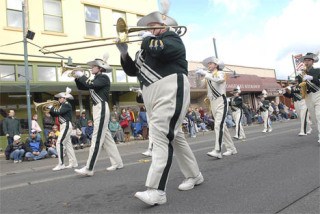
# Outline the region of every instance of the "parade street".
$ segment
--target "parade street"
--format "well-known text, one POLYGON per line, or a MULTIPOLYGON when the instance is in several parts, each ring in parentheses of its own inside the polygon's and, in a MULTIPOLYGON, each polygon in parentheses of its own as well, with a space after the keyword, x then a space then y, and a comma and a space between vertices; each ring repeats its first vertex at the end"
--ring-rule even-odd
MULTIPOLYGON (((104 151, 101 152, 96 167, 94 177, 82 177, 75 174, 74 169, 67 169, 55 172, 51 169, 57 164, 58 160, 53 158, 17 164, 1 159, 1 190, 1 214, 12 213, 283 213, 319 213, 319 145, 315 130, 310 136, 298 137, 300 126, 298 119, 284 122, 277 122, 273 124, 273 133, 262 133, 263 125, 244 126, 248 141, 234 141, 239 154, 230 156, 217 160, 205 154, 213 149, 214 132, 197 133, 197 138, 187 138, 198 162, 201 171, 205 179, 204 183, 189 191, 179 191, 178 186, 184 179, 175 159, 171 168, 167 188, 167 204, 152 207, 145 204, 132 196, 137 191, 145 191, 144 185, 151 159, 140 154, 148 148, 147 141, 134 141, 127 144, 119 144, 118 147, 124 163, 124 168, 110 173, 104 169, 110 165, 109 159, 104 151)), ((79 162, 79 168, 83 166, 88 156, 88 148, 81 150, 77 150, 76 155, 79 162)), ((232 137, 235 130, 230 129, 232 137)))

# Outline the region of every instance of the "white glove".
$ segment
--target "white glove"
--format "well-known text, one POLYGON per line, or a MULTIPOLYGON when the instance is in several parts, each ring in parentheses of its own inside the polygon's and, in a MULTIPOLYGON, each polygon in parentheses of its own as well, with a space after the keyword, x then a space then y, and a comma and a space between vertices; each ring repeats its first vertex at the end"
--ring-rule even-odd
POLYGON ((51 105, 47 106, 47 109, 51 109, 53 106, 54 105, 51 105))
POLYGON ((139 33, 138 36, 142 37, 142 39, 146 38, 147 37, 156 37, 149 31, 143 31, 139 33))
POLYGON ((306 80, 304 81, 309 80, 309 81, 313 80, 313 76, 309 75, 305 75, 303 78, 303 80, 306 80))
POLYGON ((77 78, 79 78, 83 76, 85 74, 81 71, 75 71, 74 73, 74 77, 77 78))
POLYGON ((116 45, 122 56, 123 56, 127 55, 128 51, 128 47, 127 43, 121 43, 117 42, 116 45))
POLYGON ((208 72, 202 69, 200 69, 196 71, 196 74, 198 74, 202 76, 206 75, 208 72))

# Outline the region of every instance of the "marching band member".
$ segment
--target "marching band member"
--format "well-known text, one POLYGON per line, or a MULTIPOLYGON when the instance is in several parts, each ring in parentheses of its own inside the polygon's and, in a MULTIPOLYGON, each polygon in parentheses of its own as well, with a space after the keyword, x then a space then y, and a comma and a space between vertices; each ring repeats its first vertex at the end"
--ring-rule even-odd
POLYGON ((108 103, 110 87, 110 80, 106 73, 112 71, 112 68, 106 63, 108 57, 107 53, 104 57, 104 60, 100 59, 96 59, 87 63, 92 68, 91 72, 94 76, 93 80, 89 79, 85 76, 83 72, 79 71, 75 71, 75 81, 77 86, 79 90, 89 90, 93 103, 93 118, 94 126, 90 149, 89 152, 89 156, 87 160, 86 166, 80 169, 75 169, 75 172, 81 175, 88 176, 93 176, 94 172, 94 168, 100 152, 102 145, 110 158, 111 166, 105 169, 111 171, 123 168, 123 163, 120 154, 108 127, 110 116, 109 106, 108 103))
MULTIPOLYGON (((142 38, 141 50, 137 52, 134 61, 128 54, 128 47, 126 43, 118 43, 117 46, 121 54, 121 64, 126 74, 130 76, 137 76, 141 85, 144 103, 146 108, 148 118, 149 130, 149 137, 152 141, 153 146, 152 153, 152 160, 145 185, 148 189, 142 192, 137 192, 134 196, 149 205, 162 204, 166 203, 166 187, 174 153, 182 172, 186 179, 178 186, 179 190, 189 190, 200 184, 204 181, 203 177, 200 171, 195 157, 186 140, 183 132, 181 126, 190 102, 190 86, 187 75, 188 74, 185 47, 180 37, 168 27, 161 29, 152 29, 141 34, 142 38)), ((174 19, 159 12, 152 12, 139 20, 137 26, 177 26, 177 22, 174 19)))
POLYGON ((263 90, 261 95, 260 96, 260 101, 258 105, 259 111, 260 109, 261 116, 264 122, 264 128, 262 132, 266 133, 267 132, 272 132, 272 130, 270 116, 273 111, 273 109, 270 103, 270 101, 265 99, 267 96, 267 92, 264 90, 263 90))
POLYGON ((195 73, 204 76, 207 83, 208 95, 210 102, 212 114, 215 120, 214 128, 215 134, 215 146, 212 151, 207 153, 208 156, 215 157, 221 160, 222 156, 221 154, 222 146, 223 142, 227 151, 222 154, 226 156, 236 154, 237 152, 227 127, 225 121, 227 115, 228 107, 228 102, 226 96, 226 75, 223 70, 224 66, 223 62, 214 57, 208 57, 201 63, 206 67, 207 67, 209 72, 201 69, 195 73))
POLYGON ((59 98, 60 108, 58 109, 54 108, 52 105, 48 106, 49 112, 52 117, 58 117, 60 125, 60 134, 58 137, 56 144, 56 148, 59 162, 57 166, 51 170, 55 171, 61 170, 67 168, 73 168, 78 166, 77 160, 75 154, 71 141, 72 123, 71 124, 72 118, 72 108, 71 104, 66 99, 73 99, 73 96, 69 93, 71 93, 71 89, 67 87, 66 92, 62 92, 54 96, 59 98), (69 165, 65 167, 64 160, 64 149, 69 159, 69 165))
POLYGON ((312 121, 313 119, 314 124, 317 124, 318 132, 318 143, 320 143, 320 68, 314 68, 313 66, 314 62, 318 62, 319 59, 317 55, 312 53, 307 53, 306 55, 302 57, 303 62, 306 68, 305 74, 304 75, 300 75, 298 76, 298 80, 299 84, 303 82, 305 82, 307 87, 307 95, 305 99, 306 104, 310 113, 312 121))
POLYGON ((291 99, 297 112, 298 116, 299 117, 300 117, 301 126, 299 136, 304 136, 308 134, 311 134, 312 129, 311 128, 311 122, 309 116, 309 112, 305 102, 305 99, 303 99, 300 92, 300 88, 299 88, 295 86, 287 86, 285 89, 285 93, 283 93, 283 97, 284 96, 291 99))
POLYGON ((245 140, 246 137, 244 131, 241 121, 241 119, 243 115, 243 108, 242 110, 243 102, 242 98, 240 95, 241 92, 240 87, 238 87, 234 89, 232 93, 233 93, 233 97, 231 98, 229 103, 232 111, 232 116, 236 125, 236 129, 235 127, 236 132, 235 136, 233 138, 241 140, 245 140))

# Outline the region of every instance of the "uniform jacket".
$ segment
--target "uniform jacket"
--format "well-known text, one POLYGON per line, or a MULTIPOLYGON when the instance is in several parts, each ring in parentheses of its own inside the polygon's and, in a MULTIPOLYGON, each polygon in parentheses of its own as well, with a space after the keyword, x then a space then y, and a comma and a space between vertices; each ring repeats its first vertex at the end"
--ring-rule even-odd
POLYGON ((143 39, 141 46, 141 50, 137 52, 134 62, 128 54, 124 62, 121 56, 121 64, 125 72, 129 76, 137 76, 139 81, 141 85, 148 86, 153 83, 169 75, 176 73, 182 73, 186 75, 188 74, 185 47, 180 37, 174 32, 170 31, 166 31, 166 32, 158 36, 154 37, 147 37, 143 39))
POLYGON ((110 85, 110 80, 108 76, 104 73, 96 74, 93 80, 89 79, 85 76, 83 75, 82 77, 78 78, 75 79, 76 84, 78 89, 81 90, 89 90, 94 106, 101 102, 108 102, 109 97, 110 85))
POLYGON ((243 102, 242 97, 238 96, 236 96, 232 98, 231 99, 229 103, 230 106, 232 111, 237 111, 238 109, 242 109, 243 102))
POLYGON ((62 124, 66 122, 70 122, 72 119, 72 108, 71 104, 67 101, 61 104, 59 109, 53 108, 53 106, 50 110, 50 113, 52 117, 58 117, 59 119, 60 124, 62 124))
POLYGON ((10 137, 13 137, 15 135, 19 135, 21 134, 21 130, 20 121, 17 119, 13 117, 9 117, 9 116, 3 120, 3 131, 5 135, 8 134, 9 134, 10 137))
POLYGON ((217 99, 219 97, 226 94, 226 77, 224 72, 216 70, 212 72, 214 73, 207 73, 205 76, 205 78, 207 82, 208 94, 208 98, 211 100, 217 99))
MULTIPOLYGON (((320 90, 320 68, 314 68, 312 67, 307 73, 308 75, 313 76, 313 80, 309 81, 305 81, 307 82, 307 91, 308 93, 312 92, 316 92, 320 90)), ((297 78, 298 78, 298 82, 301 83, 303 81, 302 76, 303 75, 298 75, 297 78)))

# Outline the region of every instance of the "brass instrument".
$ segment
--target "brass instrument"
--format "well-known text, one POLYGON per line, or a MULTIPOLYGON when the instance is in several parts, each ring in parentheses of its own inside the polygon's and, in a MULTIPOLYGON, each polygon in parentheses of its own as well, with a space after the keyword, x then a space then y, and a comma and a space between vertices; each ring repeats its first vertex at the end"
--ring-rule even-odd
POLYGON ((51 105, 55 108, 58 108, 60 105, 59 101, 55 100, 48 100, 45 102, 40 103, 34 102, 33 102, 35 106, 35 111, 38 112, 38 108, 41 107, 42 112, 47 113, 45 112, 49 112, 50 111, 46 108, 51 105))
POLYGON ((67 72, 68 72, 68 77, 75 77, 75 72, 77 71, 81 71, 83 72, 85 76, 89 78, 91 76, 90 67, 77 67, 69 66, 64 64, 62 60, 61 63, 61 69, 60 67, 61 75, 62 75, 67 72))
POLYGON ((179 36, 183 36, 187 31, 187 28, 184 26, 156 26, 152 27, 150 26, 146 26, 128 27, 124 19, 122 18, 117 19, 116 29, 118 37, 109 37, 97 39, 88 40, 72 42, 68 43, 63 43, 43 46, 39 51, 43 53, 44 54, 63 52, 90 48, 99 47, 103 46, 114 45, 118 43, 123 43, 140 42, 143 40, 141 39, 131 40, 131 41, 127 38, 132 37, 139 37, 139 35, 127 35, 134 32, 151 30, 156 29, 173 29, 179 36), (106 41, 108 40, 112 40, 112 42, 110 43, 99 44, 97 45, 83 46, 65 49, 55 50, 49 51, 51 50, 47 50, 47 48, 58 47, 62 46, 80 44, 85 43, 89 43, 101 41, 106 41))
POLYGON ((305 99, 307 95, 307 82, 304 80, 303 79, 304 75, 306 75, 306 70, 304 69, 300 75, 302 79, 302 81, 299 85, 299 86, 301 90, 300 90, 302 98, 305 99))

